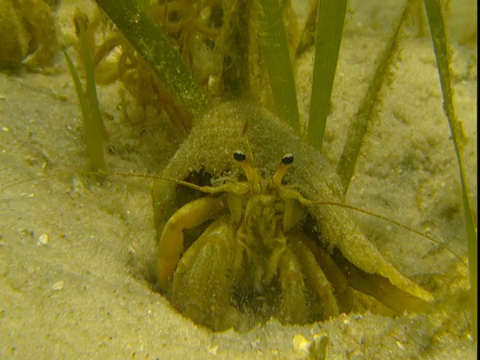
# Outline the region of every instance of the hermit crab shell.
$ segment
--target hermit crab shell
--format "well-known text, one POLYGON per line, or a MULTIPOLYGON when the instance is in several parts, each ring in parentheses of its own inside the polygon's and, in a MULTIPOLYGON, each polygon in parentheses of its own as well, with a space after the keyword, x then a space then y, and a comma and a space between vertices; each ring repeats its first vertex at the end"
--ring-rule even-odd
MULTIPOLYGON (((284 177, 286 183, 295 184, 295 188, 306 198, 313 201, 343 203, 343 189, 338 176, 321 154, 294 134, 292 130, 267 110, 244 102, 229 102, 214 108, 201 119, 178 150, 164 171, 163 176, 176 179, 192 181, 192 174, 201 174, 199 185, 212 185, 201 182, 238 173, 238 165, 233 159, 233 153, 237 150, 246 151, 246 141, 242 136, 247 122, 249 124, 246 136, 251 147, 255 168, 265 178, 270 178, 275 172, 283 155, 290 153, 294 154, 295 161, 284 177)), ((305 209, 315 220, 316 233, 321 234, 321 239, 314 239, 330 250, 338 249, 349 262, 369 274, 377 274, 387 279, 397 288, 419 299, 426 301, 432 301, 431 294, 403 275, 384 258, 373 243, 368 240, 359 229, 351 210, 336 206, 318 205, 305 209)), ((159 238, 167 219, 180 207, 188 201, 188 196, 180 196, 182 186, 168 181, 160 180, 153 188, 153 199, 155 226, 159 238)))

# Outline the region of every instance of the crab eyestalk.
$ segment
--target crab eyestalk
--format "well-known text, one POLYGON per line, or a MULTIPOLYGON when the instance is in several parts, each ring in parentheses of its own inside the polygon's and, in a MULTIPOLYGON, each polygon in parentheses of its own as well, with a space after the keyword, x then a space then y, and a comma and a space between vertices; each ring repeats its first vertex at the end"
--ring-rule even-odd
POLYGON ((252 193, 258 194, 262 192, 262 178, 258 174, 254 166, 250 165, 244 152, 237 149, 234 153, 234 160, 238 162, 246 175, 249 186, 252 193))
POLYGON ((285 173, 289 167, 293 164, 294 160, 294 155, 290 153, 288 153, 283 156, 278 168, 272 178, 272 183, 275 188, 278 188, 281 184, 282 179, 285 173))

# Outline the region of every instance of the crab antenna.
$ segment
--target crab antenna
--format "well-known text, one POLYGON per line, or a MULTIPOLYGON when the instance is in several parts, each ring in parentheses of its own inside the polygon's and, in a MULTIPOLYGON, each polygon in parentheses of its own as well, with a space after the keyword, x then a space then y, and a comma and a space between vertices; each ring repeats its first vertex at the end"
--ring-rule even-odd
POLYGON ((244 126, 242 133, 242 138, 244 139, 246 146, 248 158, 250 160, 251 166, 251 167, 255 169, 255 164, 252 150, 250 144, 248 140, 247 134, 252 125, 252 123, 250 119, 247 119, 244 126))
POLYGON ((245 173, 247 178, 248 183, 252 186, 254 191, 258 193, 261 191, 261 179, 258 174, 255 168, 248 163, 247 157, 244 152, 238 150, 234 151, 234 159, 239 162, 241 167, 245 173))
POLYGON ((246 138, 246 136, 248 132, 251 127, 251 121, 248 117, 245 122, 245 123, 242 133, 242 137, 246 138))
POLYGON ((273 186, 278 187, 281 185, 281 182, 284 175, 287 169, 291 166, 294 161, 294 155, 290 153, 288 153, 283 156, 278 168, 272 178, 272 182, 273 186))

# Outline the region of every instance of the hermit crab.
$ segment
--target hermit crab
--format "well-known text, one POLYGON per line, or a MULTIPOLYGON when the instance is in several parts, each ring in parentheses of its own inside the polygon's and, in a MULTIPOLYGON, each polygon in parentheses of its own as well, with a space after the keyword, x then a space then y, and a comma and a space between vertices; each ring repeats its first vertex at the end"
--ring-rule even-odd
POLYGON ((246 330, 273 317, 286 324, 303 324, 332 317, 355 308, 356 294, 361 293, 376 299, 394 311, 419 310, 433 299, 430 293, 400 273, 361 232, 351 211, 342 206, 343 190, 337 176, 325 159, 318 152, 302 141, 285 125, 266 110, 241 102, 232 102, 218 106, 205 115, 179 149, 165 170, 163 176, 153 187, 153 202, 158 239, 157 260, 157 284, 177 310, 197 323, 218 331, 232 328, 246 330))

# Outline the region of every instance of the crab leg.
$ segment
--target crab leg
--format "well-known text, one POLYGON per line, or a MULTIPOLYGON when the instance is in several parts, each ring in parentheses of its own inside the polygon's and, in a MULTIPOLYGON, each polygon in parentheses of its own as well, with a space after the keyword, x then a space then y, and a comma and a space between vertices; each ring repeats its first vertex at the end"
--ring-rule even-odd
POLYGON ((241 328, 244 317, 239 309, 232 304, 232 291, 241 276, 243 269, 241 265, 243 257, 243 247, 236 241, 235 228, 219 219, 209 226, 197 240, 188 248, 179 261, 172 283, 171 301, 175 308, 198 324, 205 325, 217 331, 222 331, 232 327, 241 328))
POLYGON ((302 242, 292 238, 291 241, 291 246, 300 261, 307 280, 311 285, 311 286, 317 294, 320 300, 323 309, 322 309, 324 318, 333 317, 339 315, 339 310, 337 302, 334 296, 334 289, 310 249, 302 242))
POLYGON ((220 214, 225 207, 225 202, 224 197, 204 197, 186 204, 175 212, 169 219, 164 228, 158 245, 157 254, 157 268, 158 284, 162 290, 166 290, 172 278, 183 250, 184 230, 191 229, 201 224, 207 220, 215 217, 220 214))
POLYGON ((282 255, 279 264, 279 272, 282 289, 282 300, 278 309, 281 320, 282 318, 286 323, 295 324, 302 324, 307 322, 307 309, 305 299, 305 286, 302 274, 302 270, 298 260, 290 249, 286 249, 282 255))

